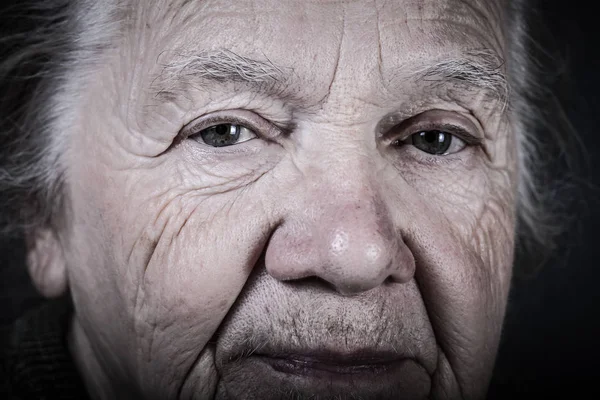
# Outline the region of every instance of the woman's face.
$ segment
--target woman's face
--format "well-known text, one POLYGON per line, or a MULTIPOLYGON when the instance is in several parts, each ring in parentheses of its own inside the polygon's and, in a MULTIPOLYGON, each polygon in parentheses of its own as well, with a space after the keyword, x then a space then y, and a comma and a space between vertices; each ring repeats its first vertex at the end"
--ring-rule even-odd
POLYGON ((129 1, 120 36, 79 84, 76 117, 65 135, 64 163, 70 209, 61 242, 75 313, 71 342, 88 385, 108 397, 116 393, 153 399, 190 398, 246 399, 311 398, 483 398, 491 374, 507 298, 512 265, 516 175, 515 141, 506 100, 502 1, 467 0, 329 1, 253 0, 129 1))

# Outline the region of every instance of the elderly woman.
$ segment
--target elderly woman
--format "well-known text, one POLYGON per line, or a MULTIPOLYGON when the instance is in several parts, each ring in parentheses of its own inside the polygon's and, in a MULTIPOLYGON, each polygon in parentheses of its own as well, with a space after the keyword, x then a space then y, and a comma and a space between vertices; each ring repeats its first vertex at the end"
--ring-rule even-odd
POLYGON ((310 1, 278 0, 181 0, 27 1, 5 10, 2 21, 15 27, 13 35, 3 39, 2 78, 0 187, 4 195, 2 230, 24 232, 28 247, 27 265, 34 285, 49 301, 20 318, 3 336, 1 388, 12 398, 171 399, 483 399, 486 394, 501 333, 518 234, 532 230, 539 218, 532 169, 534 137, 526 125, 530 112, 527 94, 533 74, 525 45, 527 21, 523 1, 487 0, 310 1))

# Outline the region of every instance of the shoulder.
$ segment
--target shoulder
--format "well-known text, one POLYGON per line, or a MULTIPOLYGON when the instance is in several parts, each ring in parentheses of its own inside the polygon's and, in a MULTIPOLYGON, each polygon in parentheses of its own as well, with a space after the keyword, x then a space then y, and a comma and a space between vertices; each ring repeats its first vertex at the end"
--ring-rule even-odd
POLYGON ((12 331, 12 326, 10 325, 0 327, 0 397, 15 400, 21 399, 13 393, 9 369, 10 371, 8 353, 10 332, 12 331))
POLYGON ((72 310, 69 299, 59 299, 45 302, 26 313, 9 326, 0 327, 0 389, 1 397, 12 400, 31 399, 83 399, 87 398, 83 384, 68 349, 67 336, 72 310))

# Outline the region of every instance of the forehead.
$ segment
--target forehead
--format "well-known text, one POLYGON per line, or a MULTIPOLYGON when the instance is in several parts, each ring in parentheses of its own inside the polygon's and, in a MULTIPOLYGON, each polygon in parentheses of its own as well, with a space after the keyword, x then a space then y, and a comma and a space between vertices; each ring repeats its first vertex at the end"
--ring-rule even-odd
POLYGON ((218 49, 224 49, 253 59, 268 60, 278 66, 292 68, 300 86, 317 91, 323 89, 323 84, 332 82, 335 74, 338 81, 350 80, 356 83, 356 79, 376 72, 380 79, 358 80, 372 85, 389 86, 396 80, 402 80, 404 72, 434 62, 438 59, 474 50, 486 49, 503 56, 502 23, 502 1, 476 0, 365 1, 231 0, 164 0, 146 1, 134 0, 130 8, 134 21, 128 32, 135 48, 144 48, 148 54, 160 53, 160 61, 168 63, 170 58, 218 49))
POLYGON ((247 33, 241 44, 252 43, 252 39, 265 33, 283 32, 300 35, 292 38, 302 40, 329 28, 334 29, 345 22, 358 24, 354 28, 365 28, 364 23, 371 24, 376 23, 381 29, 389 29, 394 33, 409 26, 432 24, 421 31, 437 30, 441 33, 451 34, 470 33, 456 30, 461 28, 494 34, 502 17, 503 4, 501 0, 323 0, 314 1, 292 0, 152 0, 147 1, 129 0, 132 13, 139 23, 146 24, 153 23, 165 28, 180 30, 206 27, 207 40, 217 36, 221 39, 227 39, 227 34, 241 30, 247 33))

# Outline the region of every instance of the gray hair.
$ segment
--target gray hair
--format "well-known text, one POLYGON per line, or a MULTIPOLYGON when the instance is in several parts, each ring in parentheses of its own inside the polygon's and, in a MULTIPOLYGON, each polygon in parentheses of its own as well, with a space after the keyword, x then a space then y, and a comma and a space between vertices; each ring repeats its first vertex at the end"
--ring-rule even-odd
POLYGON ((578 162, 578 155, 585 155, 578 137, 557 95, 553 92, 557 78, 563 73, 560 57, 548 52, 548 32, 540 12, 534 5, 534 0, 508 1, 507 35, 508 49, 508 71, 511 89, 511 102, 514 127, 518 143, 519 176, 517 206, 517 248, 516 261, 522 275, 534 273, 544 264, 557 248, 557 240, 575 221, 576 215, 567 216, 574 200, 568 197, 578 193, 580 182, 575 182, 574 176, 582 166, 578 162))
POLYGON ((59 142, 65 136, 58 134, 70 124, 69 106, 77 100, 77 92, 69 89, 74 86, 74 82, 84 77, 77 74, 109 45, 111 28, 115 27, 114 19, 104 11, 109 1, 100 2, 64 0, 24 0, 0 8, 0 113, 0 236, 13 236, 33 231, 40 227, 58 227, 66 204, 63 188, 64 167, 60 164, 60 151, 65 147, 59 142))
MULTIPOLYGON (((22 0, 16 4, 0 8, 0 94, 0 220, 0 233, 11 235, 32 231, 43 226, 57 227, 66 206, 63 185, 64 166, 60 164, 61 134, 70 122, 69 104, 76 100, 76 81, 83 78, 85 66, 97 61, 117 33, 119 20, 118 7, 114 1, 62 0, 22 0)), ((519 248, 552 249, 561 224, 557 224, 557 202, 548 180, 547 168, 548 143, 558 143, 564 150, 569 136, 566 120, 559 104, 541 79, 545 76, 537 59, 537 44, 531 33, 531 7, 527 0, 505 1, 507 7, 506 28, 509 57, 507 61, 510 88, 509 93, 514 125, 517 133, 520 168, 518 192, 518 222, 519 248), (541 137, 551 138, 542 142, 541 137)))

